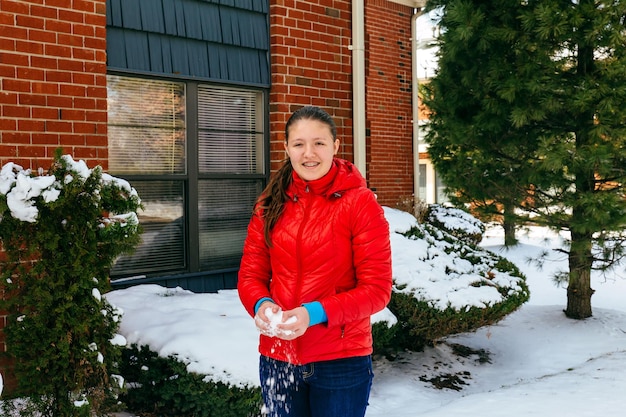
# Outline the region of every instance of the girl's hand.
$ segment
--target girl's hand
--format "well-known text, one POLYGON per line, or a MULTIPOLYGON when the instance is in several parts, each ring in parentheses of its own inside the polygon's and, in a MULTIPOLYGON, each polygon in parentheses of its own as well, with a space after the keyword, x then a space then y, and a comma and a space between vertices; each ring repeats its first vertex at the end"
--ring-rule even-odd
POLYGON ((258 310, 254 318, 256 326, 260 333, 268 336, 274 336, 274 335, 271 329, 271 322, 270 318, 266 316, 266 311, 269 307, 274 315, 282 309, 279 306, 270 301, 265 301, 260 305, 258 310))
POLYGON ((284 340, 293 340, 303 335, 309 326, 310 318, 307 310, 303 307, 297 307, 297 308, 283 312, 282 322, 276 325, 276 332, 275 336, 284 340))

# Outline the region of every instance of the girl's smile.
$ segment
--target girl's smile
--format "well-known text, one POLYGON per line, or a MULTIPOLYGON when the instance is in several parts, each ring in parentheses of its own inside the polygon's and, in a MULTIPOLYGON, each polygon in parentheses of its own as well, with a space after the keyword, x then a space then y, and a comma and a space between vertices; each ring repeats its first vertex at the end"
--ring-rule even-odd
POLYGON ((332 133, 328 125, 319 121, 311 119, 303 119, 296 122, 290 127, 285 145, 285 149, 289 157, 294 170, 304 181, 312 181, 320 178, 327 174, 331 167, 333 159, 339 148, 339 140, 333 138, 332 133))

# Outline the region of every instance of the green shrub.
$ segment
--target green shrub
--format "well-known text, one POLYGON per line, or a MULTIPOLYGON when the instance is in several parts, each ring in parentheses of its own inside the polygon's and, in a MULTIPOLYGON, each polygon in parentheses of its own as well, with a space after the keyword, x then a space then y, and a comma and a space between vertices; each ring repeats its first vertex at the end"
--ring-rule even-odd
POLYGON ((119 323, 119 313, 101 295, 109 290, 108 271, 117 256, 133 249, 138 242, 140 232, 136 214, 141 202, 135 191, 127 182, 102 173, 99 166, 90 171, 82 161, 76 162, 58 152, 47 175, 36 175, 12 163, 6 164, 0 174, 0 241, 5 251, 5 257, 0 265, 0 291, 4 294, 0 306, 9 313, 4 330, 8 352, 4 353, 13 360, 18 386, 14 395, 30 403, 20 411, 20 415, 66 416, 101 415, 106 407, 114 402, 122 384, 115 372, 122 348, 113 343, 119 323))
POLYGON ((377 322, 372 324, 373 348, 373 352, 375 357, 379 355, 384 356, 389 358, 393 358, 397 352, 398 332, 400 327, 397 323, 391 324, 384 322, 377 322))
POLYGON ((413 296, 401 293, 394 293, 389 307, 398 318, 401 329, 396 331, 394 345, 397 349, 406 349, 420 352, 426 346, 432 346, 435 341, 447 336, 460 333, 473 331, 485 325, 492 325, 520 307, 529 298, 524 294, 518 293, 501 303, 486 308, 470 307, 466 310, 461 311, 449 308, 442 311, 436 308, 426 301, 415 299, 413 296))
POLYGON ((374 324, 376 353, 387 355, 405 349, 418 351, 440 339, 450 335, 472 331, 483 326, 493 324, 517 309, 530 298, 524 276, 514 264, 495 254, 474 244, 475 238, 467 239, 468 235, 458 232, 454 235, 440 228, 442 221, 437 221, 435 225, 418 223, 414 218, 402 223, 407 230, 396 230, 392 224, 392 252, 394 267, 394 287, 388 308, 395 316, 398 323, 388 328, 385 323, 374 324), (482 287, 489 287, 489 296, 483 301, 467 301, 467 305, 460 305, 458 300, 464 300, 464 293, 473 298, 482 287), (401 251, 394 253, 394 247, 402 247, 401 251), (409 253, 405 248, 413 248, 409 253))
POLYGON ((428 205, 425 218, 425 222, 434 226, 465 242, 475 245, 479 244, 485 231, 485 227, 483 223, 465 211, 457 208, 446 207, 436 204, 428 205))
POLYGON ((260 388, 239 387, 213 381, 206 376, 188 372, 185 364, 172 355, 167 358, 161 357, 146 346, 133 345, 123 351, 120 368, 128 387, 127 392, 119 397, 131 411, 139 414, 146 413, 152 415, 178 417, 250 417, 260 415, 261 403, 260 388))

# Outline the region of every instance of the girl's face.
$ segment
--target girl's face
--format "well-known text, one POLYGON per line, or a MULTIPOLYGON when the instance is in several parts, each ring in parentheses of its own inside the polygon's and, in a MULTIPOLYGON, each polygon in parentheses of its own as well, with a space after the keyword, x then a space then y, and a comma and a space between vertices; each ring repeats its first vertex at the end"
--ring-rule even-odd
POLYGON ((334 155, 338 152, 339 146, 339 139, 333 139, 330 127, 326 124, 317 120, 309 119, 302 119, 293 123, 289 129, 287 141, 284 146, 294 170, 304 181, 312 181, 320 178, 327 174, 331 168, 334 155))

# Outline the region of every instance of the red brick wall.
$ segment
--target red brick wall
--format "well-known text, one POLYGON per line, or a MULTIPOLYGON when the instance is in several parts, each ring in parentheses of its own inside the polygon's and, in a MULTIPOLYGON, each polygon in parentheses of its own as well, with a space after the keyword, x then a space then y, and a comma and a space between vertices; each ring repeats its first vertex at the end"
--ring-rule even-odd
POLYGON ((411 22, 412 8, 381 0, 367 0, 365 4, 366 50, 366 101, 367 127, 369 132, 368 145, 368 169, 370 186, 375 188, 381 204, 394 207, 401 196, 409 196, 413 194, 412 110, 411 22))
POLYGON ((83 159, 91 166, 100 165, 107 169, 106 39, 106 0, 1 0, 0 5, 0 165, 12 160, 26 168, 49 167, 56 148, 63 146, 63 154, 70 154, 76 159, 83 159))
POLYGON ((351 42, 351 0, 315 0, 309 1, 283 0, 270 0, 271 69, 272 83, 270 94, 270 155, 272 171, 276 170, 280 163, 285 157, 284 146, 284 126, 291 113, 303 105, 316 105, 326 110, 333 116, 338 128, 338 136, 341 141, 339 156, 349 160, 353 160, 352 139, 352 74, 351 52, 348 48, 351 42))
MULTIPOLYGON (((107 170, 106 33, 106 0, 0 0, 0 167, 11 160, 27 168, 49 168, 56 149, 62 146, 64 154, 70 154, 76 159, 83 159, 91 166, 100 165, 107 170)), ((11 390, 16 383, 6 369, 7 363, 0 363, 0 370, 5 380, 5 388, 11 390)), ((5 351, 4 336, 0 330, 0 351, 5 351)), ((0 329, 4 327, 6 316, 0 311, 0 329)))

